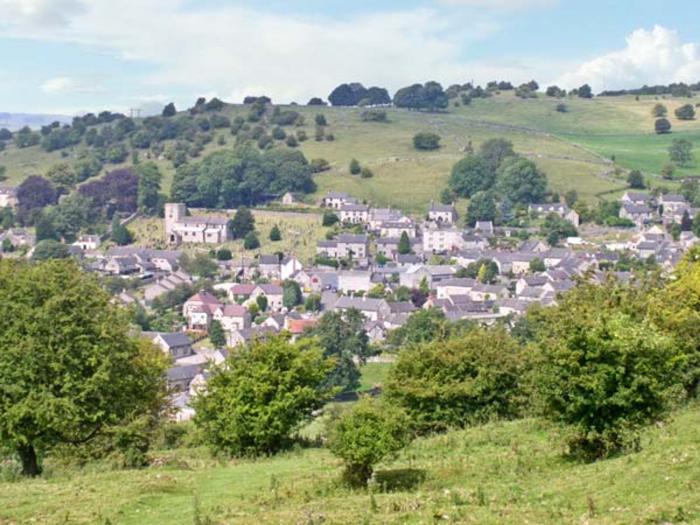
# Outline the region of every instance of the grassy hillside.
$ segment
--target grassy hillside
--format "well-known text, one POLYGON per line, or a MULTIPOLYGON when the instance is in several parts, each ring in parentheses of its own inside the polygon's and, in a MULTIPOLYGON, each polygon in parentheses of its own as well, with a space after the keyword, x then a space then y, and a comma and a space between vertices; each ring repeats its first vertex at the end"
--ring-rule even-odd
POLYGON ((92 464, 78 472, 54 467, 43 480, 0 483, 0 524, 135 524, 170 525, 199 523, 274 524, 424 523, 535 524, 673 524, 700 523, 700 415, 696 406, 677 412, 670 423, 650 429, 644 436, 642 452, 591 464, 574 463, 562 457, 556 433, 534 420, 498 423, 417 440, 396 459, 380 466, 375 487, 370 491, 345 489, 339 482, 340 463, 323 449, 301 449, 269 459, 254 461, 213 461, 202 449, 157 453, 157 466, 138 471, 112 471, 92 464))
MULTIPOLYGON (((429 114, 391 108, 387 110, 390 123, 363 122, 360 117, 363 109, 295 106, 283 108, 298 111, 305 117, 305 126, 284 128, 289 134, 303 129, 310 138, 299 146, 309 159, 321 157, 329 160, 332 169, 317 176, 318 197, 330 189, 345 191, 380 205, 393 205, 415 213, 422 213, 430 200, 437 198, 446 184, 452 165, 462 156, 468 143, 475 149, 488 138, 503 137, 513 141, 516 151, 535 160, 548 175, 552 188, 561 192, 575 188, 583 199, 594 202, 600 194, 625 187, 624 176, 614 178, 612 157, 621 169, 641 169, 655 185, 669 182, 660 180, 658 174, 668 159, 667 148, 673 139, 682 137, 700 145, 700 121, 679 121, 673 114, 674 109, 690 100, 647 96, 606 97, 591 99, 553 99, 542 95, 536 99, 520 100, 509 91, 487 99, 475 99, 469 106, 451 107, 447 113, 429 114), (652 107, 660 101, 668 107, 673 134, 660 136, 653 133, 652 107), (418 131, 433 131, 442 136, 442 148, 432 152, 420 152, 413 148, 412 137, 418 131), (328 121, 326 132, 334 134, 335 141, 316 141, 314 119, 316 113, 323 113, 328 121), (371 168, 375 175, 371 180, 349 175, 348 165, 352 157, 371 168), (555 110, 561 102, 567 106, 566 113, 555 110)), ((43 152, 38 146, 20 150, 9 144, 5 152, 0 152, 0 164, 7 166, 10 183, 16 184, 31 174, 42 174, 54 163, 76 158, 85 147, 81 145, 50 153, 43 152)), ((214 138, 205 148, 201 155, 223 148, 231 148, 235 141, 227 128, 211 132, 214 138)), ((165 175, 164 190, 168 191, 175 171, 170 160, 157 159, 165 175)), ((247 115, 249 108, 238 105, 225 107, 222 113, 230 117, 247 115)), ((700 173, 700 166, 677 169, 677 177, 700 173)))

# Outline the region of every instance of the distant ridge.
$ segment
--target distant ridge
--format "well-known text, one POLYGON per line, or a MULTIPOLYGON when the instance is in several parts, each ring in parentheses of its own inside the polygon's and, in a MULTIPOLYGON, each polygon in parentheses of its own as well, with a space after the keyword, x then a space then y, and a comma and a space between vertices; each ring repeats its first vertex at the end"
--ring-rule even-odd
POLYGON ((70 123, 73 118, 65 115, 19 113, 6 113, 0 112, 0 128, 6 128, 14 131, 26 126, 35 129, 53 122, 58 121, 62 123, 70 123))

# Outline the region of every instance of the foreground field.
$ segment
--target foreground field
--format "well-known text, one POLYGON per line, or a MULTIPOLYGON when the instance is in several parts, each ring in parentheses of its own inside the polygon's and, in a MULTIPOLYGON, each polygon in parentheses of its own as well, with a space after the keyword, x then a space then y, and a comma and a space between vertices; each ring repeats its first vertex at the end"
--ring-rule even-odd
POLYGON ((0 483, 0 523, 4 525, 25 523, 44 524, 233 524, 467 523, 490 524, 673 524, 700 523, 700 413, 696 406, 677 412, 670 423, 653 428, 644 435, 642 452, 592 464, 573 463, 562 457, 557 433, 533 420, 499 423, 417 440, 397 459, 380 466, 376 485, 368 491, 350 491, 339 484, 340 463, 323 449, 300 449, 273 458, 256 461, 214 461, 202 450, 155 453, 157 466, 138 471, 111 471, 92 465, 79 472, 54 469, 46 479, 0 483))

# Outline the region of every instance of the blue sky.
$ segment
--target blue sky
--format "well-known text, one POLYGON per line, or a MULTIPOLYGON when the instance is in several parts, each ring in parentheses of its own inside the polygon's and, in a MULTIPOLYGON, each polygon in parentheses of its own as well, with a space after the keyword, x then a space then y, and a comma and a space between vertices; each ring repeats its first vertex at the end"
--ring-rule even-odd
POLYGON ((246 94, 269 94, 276 102, 305 101, 312 96, 325 96, 337 83, 353 81, 395 89, 409 83, 434 79, 445 84, 504 79, 519 83, 534 78, 544 85, 556 83, 569 88, 588 81, 596 90, 675 81, 700 82, 700 32, 697 23, 700 12, 699 2, 669 0, 660 5, 658 1, 480 0, 284 0, 262 2, 241 0, 0 0, 0 111, 74 113, 107 109, 124 111, 132 106, 152 110, 171 100, 183 108, 199 96, 217 96, 237 102, 246 94))

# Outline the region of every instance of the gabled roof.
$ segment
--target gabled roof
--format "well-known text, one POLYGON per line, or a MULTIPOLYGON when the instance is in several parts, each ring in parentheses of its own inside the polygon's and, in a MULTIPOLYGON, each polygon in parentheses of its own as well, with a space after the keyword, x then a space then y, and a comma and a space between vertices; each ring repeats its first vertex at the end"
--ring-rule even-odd
POLYGON ((189 303, 201 303, 207 305, 219 305, 220 303, 219 299, 213 295, 205 291, 203 291, 196 294, 186 301, 189 303))
POLYGON ((362 297, 363 298, 345 296, 341 296, 335 303, 334 307, 340 309, 349 309, 354 308, 363 311, 379 311, 381 307, 387 304, 384 299, 377 299, 362 297))
POLYGON ((191 345, 191 341, 189 337, 185 334, 181 332, 174 332, 170 333, 157 333, 156 338, 158 337, 166 344, 168 348, 187 346, 191 345))

